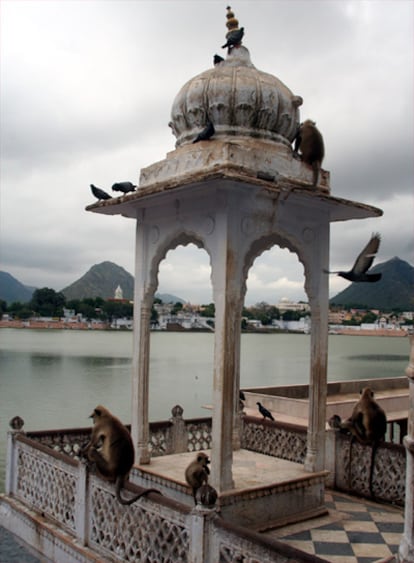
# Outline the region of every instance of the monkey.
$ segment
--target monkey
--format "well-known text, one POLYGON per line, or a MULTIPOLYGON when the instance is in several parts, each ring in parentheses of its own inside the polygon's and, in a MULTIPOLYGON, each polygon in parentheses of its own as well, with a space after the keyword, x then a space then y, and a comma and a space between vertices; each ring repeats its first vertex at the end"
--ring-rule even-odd
POLYGON ((196 493, 199 488, 203 485, 208 483, 208 479, 210 472, 208 465, 210 461, 207 455, 203 452, 199 452, 196 457, 187 467, 185 471, 185 479, 192 489, 193 497, 196 505, 196 493))
POLYGON ((128 430, 116 416, 112 415, 110 411, 101 405, 97 405, 90 417, 94 420, 90 442, 80 451, 82 455, 86 456, 89 461, 95 463, 99 475, 104 479, 115 483, 116 498, 122 505, 130 505, 143 496, 151 492, 156 492, 162 494, 158 490, 150 488, 130 499, 124 499, 121 495, 121 490, 124 484, 126 478, 134 463, 135 452, 131 436, 128 430))
POLYGON ((383 409, 374 399, 374 392, 368 387, 361 390, 361 397, 354 407, 351 416, 342 425, 343 428, 348 429, 355 438, 362 444, 368 444, 384 440, 387 427, 386 415, 383 409))
POLYGON ((302 160, 308 165, 312 166, 313 172, 313 187, 317 186, 321 165, 325 154, 323 138, 314 121, 307 119, 299 127, 294 142, 295 140, 294 152, 297 153, 300 148, 302 160))
POLYGON ((372 449, 371 458, 371 463, 369 479, 369 489, 372 497, 374 497, 372 488, 373 474, 375 455, 379 443, 385 439, 387 425, 387 421, 385 412, 379 404, 374 400, 374 392, 368 387, 361 390, 361 397, 354 407, 351 416, 342 423, 336 414, 331 419, 335 427, 343 431, 349 431, 352 435, 350 447, 349 468, 349 477, 350 477, 352 458, 352 444, 355 439, 362 445, 371 445, 372 449))

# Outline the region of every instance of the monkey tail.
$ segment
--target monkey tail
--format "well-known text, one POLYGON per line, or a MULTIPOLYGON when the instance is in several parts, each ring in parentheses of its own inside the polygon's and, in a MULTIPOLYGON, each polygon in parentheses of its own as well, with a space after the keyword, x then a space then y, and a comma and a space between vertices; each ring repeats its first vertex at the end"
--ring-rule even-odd
POLYGON ((159 494, 163 494, 156 489, 152 488, 146 489, 137 495, 129 499, 126 499, 121 496, 121 491, 123 484, 123 478, 118 477, 116 483, 116 497, 119 503, 123 505, 131 505, 142 497, 147 495, 152 492, 158 493, 159 494))
POLYGON ((320 166, 320 162, 319 161, 315 161, 312 163, 313 173, 313 187, 316 187, 318 183, 320 166))
POLYGON ((355 438, 352 434, 351 436, 349 448, 349 456, 348 475, 348 488, 351 489, 352 483, 352 447, 355 440, 355 438))
POLYGON ((375 456, 378 445, 377 441, 372 443, 371 462, 370 468, 369 483, 369 489, 371 497, 374 498, 375 496, 373 490, 373 476, 374 470, 375 456))

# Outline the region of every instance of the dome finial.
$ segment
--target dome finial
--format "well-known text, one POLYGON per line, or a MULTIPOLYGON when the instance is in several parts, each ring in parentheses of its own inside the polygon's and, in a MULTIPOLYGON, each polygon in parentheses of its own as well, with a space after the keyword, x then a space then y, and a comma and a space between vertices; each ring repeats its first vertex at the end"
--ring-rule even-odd
POLYGON ((230 32, 234 30, 238 30, 238 26, 239 22, 238 22, 237 18, 234 17, 234 12, 232 11, 230 6, 227 6, 227 12, 226 16, 227 20, 226 25, 229 31, 230 32))
POLYGON ((241 43, 244 33, 244 29, 243 27, 239 29, 238 25, 239 25, 238 19, 234 17, 234 12, 232 11, 230 6, 227 6, 227 12, 226 17, 227 19, 226 26, 229 30, 226 34, 226 43, 221 47, 224 48, 228 47, 229 51, 234 47, 239 47, 241 43))

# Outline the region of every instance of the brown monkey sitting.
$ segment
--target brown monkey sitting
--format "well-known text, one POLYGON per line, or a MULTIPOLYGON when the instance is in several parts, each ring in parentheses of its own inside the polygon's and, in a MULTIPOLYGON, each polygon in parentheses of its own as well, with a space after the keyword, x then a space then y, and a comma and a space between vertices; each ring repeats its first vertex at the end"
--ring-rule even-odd
POLYGON ((89 461, 95 463, 99 475, 106 480, 115 483, 117 500, 122 504, 129 505, 150 492, 160 492, 154 489, 148 489, 132 498, 127 500, 122 498, 120 493, 126 478, 134 463, 134 448, 131 436, 128 430, 119 419, 112 415, 109 410, 99 404, 94 410, 91 416, 93 418, 94 424, 90 441, 83 449, 81 453, 87 457, 89 461))
POLYGON ((386 415, 383 409, 374 399, 374 393, 370 388, 366 387, 361 392, 361 397, 354 407, 351 417, 341 424, 341 427, 350 431, 355 438, 362 444, 368 444, 384 440, 387 427, 387 422, 386 415))
POLYGON ((208 483, 208 479, 210 472, 208 465, 210 461, 207 455, 203 452, 199 452, 196 457, 187 467, 185 471, 185 479, 192 489, 194 500, 196 503, 196 493, 199 488, 203 485, 208 483))
POLYGON ((360 443, 364 445, 372 445, 371 463, 369 479, 369 489, 372 496, 373 494, 372 485, 375 454, 379 443, 385 439, 387 425, 387 421, 385 412, 379 404, 374 400, 374 393, 370 388, 366 387, 361 392, 361 397, 354 407, 351 415, 347 420, 342 423, 336 414, 330 420, 334 427, 338 428, 342 431, 349 431, 352 435, 349 459, 349 471, 351 471, 352 457, 352 441, 355 439, 360 443))
POLYGON ((313 168, 313 186, 316 187, 322 162, 324 157, 324 143, 323 138, 314 121, 310 120, 305 120, 300 126, 296 135, 294 150, 296 154, 300 149, 302 160, 313 168))

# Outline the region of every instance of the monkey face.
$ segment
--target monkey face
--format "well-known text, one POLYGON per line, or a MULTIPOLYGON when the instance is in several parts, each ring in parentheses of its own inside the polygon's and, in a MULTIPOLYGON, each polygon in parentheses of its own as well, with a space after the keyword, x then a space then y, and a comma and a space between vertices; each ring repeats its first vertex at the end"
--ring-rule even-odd
POLYGON ((360 392, 361 397, 366 398, 373 399, 374 397, 374 392, 368 387, 361 389, 360 392))
POLYGON ((199 453, 197 457, 197 462, 201 464, 201 465, 205 465, 205 466, 210 463, 210 461, 207 455, 203 453, 199 453))
POLYGON ((94 423, 95 424, 97 420, 101 419, 105 417, 108 417, 109 413, 109 411, 104 407, 100 405, 98 405, 93 411, 89 418, 92 418, 94 423))

